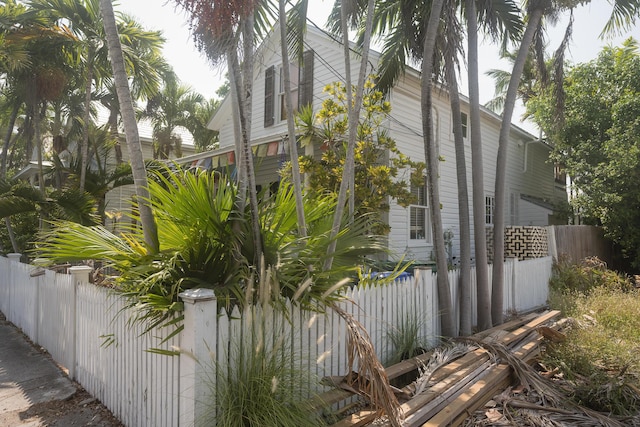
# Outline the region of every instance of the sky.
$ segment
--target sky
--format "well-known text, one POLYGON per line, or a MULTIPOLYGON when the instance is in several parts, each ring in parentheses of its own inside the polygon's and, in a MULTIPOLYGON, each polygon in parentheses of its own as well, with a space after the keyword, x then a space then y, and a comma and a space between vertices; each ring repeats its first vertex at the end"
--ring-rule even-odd
MULTIPOLYGON (((195 48, 189 32, 187 21, 184 13, 174 7, 175 2, 171 0, 121 0, 120 5, 115 5, 115 9, 133 16, 148 29, 161 30, 166 40, 164 54, 182 81, 190 85, 198 92, 209 98, 214 97, 217 89, 222 83, 225 70, 219 67, 213 68, 208 62, 195 48)), ((619 46, 628 36, 640 41, 640 22, 636 23, 633 28, 612 38, 603 39, 599 38, 600 33, 611 13, 611 5, 606 0, 593 0, 591 3, 576 9, 573 36, 566 59, 574 63, 586 62, 596 58, 603 46, 610 45, 619 46)), ((494 93, 494 85, 492 79, 483 75, 487 70, 497 68, 509 70, 509 63, 500 59, 496 47, 484 44, 480 49, 479 67, 481 76, 480 85, 480 99, 483 104, 491 99, 494 93)), ((323 26, 334 0, 310 0, 310 8, 309 15, 317 25, 323 26)), ((562 39, 568 18, 564 17, 557 25, 548 30, 549 51, 555 50, 562 39)), ((462 94, 466 94, 466 80, 460 84, 462 94)), ((524 129, 532 131, 532 126, 522 122, 524 129)), ((518 117, 514 116, 514 122, 518 123, 518 117)), ((521 109, 515 113, 521 115, 521 109)))

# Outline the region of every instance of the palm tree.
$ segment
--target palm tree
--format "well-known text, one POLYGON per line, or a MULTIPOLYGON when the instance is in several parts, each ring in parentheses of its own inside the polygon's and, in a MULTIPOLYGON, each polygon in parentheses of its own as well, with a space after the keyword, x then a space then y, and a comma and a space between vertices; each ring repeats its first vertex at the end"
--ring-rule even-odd
MULTIPOLYGON (((337 235, 344 211, 344 207, 348 199, 349 216, 353 216, 355 211, 355 150, 358 126, 366 76, 369 56, 370 44, 373 29, 375 1, 368 0, 366 9, 362 8, 356 1, 337 1, 334 6, 334 17, 336 9, 340 11, 339 31, 342 35, 342 42, 344 53, 346 90, 348 114, 348 134, 347 151, 340 188, 338 195, 338 205, 334 217, 332 236, 337 235), (353 100, 353 94, 351 72, 351 51, 349 39, 349 20, 357 21, 357 17, 362 16, 366 17, 363 34, 361 58, 355 96, 353 100)), ((328 258, 326 268, 330 268, 332 260, 328 258)), ((333 246, 328 249, 333 251, 333 246)))
POLYGON ((195 109, 192 115, 189 116, 187 121, 184 125, 193 136, 196 150, 202 152, 217 148, 219 137, 218 131, 213 131, 207 128, 207 124, 220 104, 220 100, 212 98, 208 100, 204 100, 200 103, 195 105, 195 109))
MULTIPOLYGON (((441 12, 444 4, 444 0, 437 0, 426 4, 416 0, 406 0, 400 1, 391 0, 380 2, 377 7, 373 25, 377 35, 383 36, 383 50, 381 55, 380 72, 378 84, 382 91, 388 91, 405 69, 409 54, 412 60, 421 61, 421 105, 424 148, 427 171, 427 183, 434 241, 434 248, 437 270, 443 273, 447 271, 447 260, 440 206, 438 179, 438 157, 433 131, 432 99, 434 60, 436 49, 436 38, 439 26, 441 12)), ((447 274, 438 274, 438 297, 443 335, 453 336, 454 330, 450 292, 447 274)))
POLYGON ((129 149, 133 177, 139 206, 140 220, 144 234, 144 240, 147 246, 147 250, 152 253, 156 253, 159 249, 158 235, 153 213, 149 204, 148 184, 146 172, 133 104, 124 62, 122 51, 111 0, 100 0, 100 11, 102 16, 115 83, 122 114, 127 142, 129 149))
POLYGON ((259 230, 258 203, 253 165, 253 155, 250 147, 251 137, 251 116, 254 63, 254 49, 256 34, 263 37, 268 31, 267 27, 269 10, 263 2, 230 2, 199 0, 174 0, 176 4, 184 8, 189 14, 196 45, 215 65, 225 58, 228 69, 231 89, 237 168, 238 172, 237 177, 240 187, 238 198, 238 209, 243 210, 248 198, 250 207, 252 228, 255 238, 255 256, 254 265, 259 266, 261 262, 262 246, 259 230))
POLYGON ((480 109, 478 59, 478 22, 483 30, 495 40, 502 36, 503 43, 519 36, 522 24, 519 15, 519 9, 513 1, 506 0, 498 7, 494 7, 493 2, 487 1, 466 0, 464 4, 467 27, 468 53, 468 71, 470 135, 472 171, 472 188, 474 228, 474 243, 476 274, 478 329, 483 330, 490 328, 492 324, 491 315, 491 301, 489 284, 487 246, 484 221, 485 213, 485 198, 480 109))
POLYGON ((471 313, 471 237, 466 162, 459 91, 457 79, 458 59, 462 46, 462 30, 457 15, 457 6, 455 2, 447 2, 442 13, 442 23, 437 43, 438 57, 443 64, 438 64, 438 68, 442 68, 450 102, 452 116, 455 154, 458 195, 458 212, 460 240, 460 274, 459 285, 460 335, 466 336, 471 334, 472 322, 471 313))
MULTIPOLYGON (((170 68, 162 55, 161 49, 164 39, 159 31, 146 31, 137 21, 125 14, 121 14, 118 20, 118 31, 122 43, 127 47, 123 52, 125 59, 125 66, 131 81, 131 93, 134 100, 147 100, 156 94, 160 89, 163 78, 168 72, 170 68)), ((99 100, 109 111, 108 123, 114 136, 118 135, 118 122, 120 114, 120 107, 113 79, 105 80, 106 90, 100 94, 99 100)), ((116 163, 122 163, 122 153, 119 140, 115 148, 116 163)))
MULTIPOLYGON (((295 192, 296 202, 296 209, 298 221, 299 232, 301 236, 307 236, 305 215, 302 197, 302 186, 300 174, 300 166, 298 157, 297 142, 297 137, 294 120, 294 113, 292 103, 291 83, 289 53, 289 47, 287 31, 287 21, 286 16, 285 0, 279 0, 278 5, 280 19, 279 23, 282 59, 282 67, 284 80, 286 113, 289 138, 290 155, 292 172, 292 179, 295 192)), ((301 20, 306 18, 306 2, 304 2, 302 11, 305 12, 302 16, 298 15, 297 18, 301 20)), ((303 58, 298 55, 298 59, 303 58)))
POLYGON ((191 118, 195 115, 197 106, 204 102, 203 96, 193 91, 190 86, 182 84, 174 73, 170 71, 165 78, 165 83, 163 89, 148 100, 146 109, 139 111, 138 117, 150 119, 153 128, 154 148, 154 158, 167 159, 172 150, 178 158, 182 156, 181 147, 182 139, 176 131, 178 127, 188 127, 191 118))

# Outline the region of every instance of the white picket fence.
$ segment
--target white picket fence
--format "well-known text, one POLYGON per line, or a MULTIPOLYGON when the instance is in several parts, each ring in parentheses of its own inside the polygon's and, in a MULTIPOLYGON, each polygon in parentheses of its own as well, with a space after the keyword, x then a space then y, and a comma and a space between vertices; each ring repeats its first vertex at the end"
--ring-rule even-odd
MULTIPOLYGON (((110 290, 87 283, 89 267, 73 267, 70 274, 61 274, 0 257, 0 310, 36 343, 47 349, 56 361, 68 368, 69 374, 106 405, 126 426, 190 426, 200 424, 204 413, 211 417, 211 389, 216 380, 212 366, 225 366, 233 357, 229 349, 240 342, 238 337, 247 336, 247 327, 258 324, 269 338, 260 344, 270 347, 282 334, 292 337, 291 344, 301 368, 317 378, 327 375, 344 375, 347 369, 346 328, 344 321, 331 312, 324 314, 303 312, 289 304, 291 323, 283 322, 272 309, 228 313, 217 309, 217 303, 206 290, 185 295, 184 330, 161 346, 159 342, 170 330, 156 330, 144 335, 140 326, 127 324, 132 313, 123 309, 123 301, 110 290), (158 346, 167 350, 180 349, 183 353, 176 358, 144 351, 158 346)), ((387 333, 413 318, 420 319, 420 337, 431 344, 436 343, 440 331, 437 306, 436 275, 427 270, 417 270, 415 277, 376 287, 356 287, 349 290, 340 306, 355 317, 368 331, 379 358, 383 361, 393 352, 387 333)), ((508 260, 505 264, 505 311, 523 312, 546 304, 552 260, 547 257, 525 261, 508 260)), ((457 301, 458 271, 449 273, 453 300, 457 301)), ((472 318, 476 319, 474 300, 472 318)))

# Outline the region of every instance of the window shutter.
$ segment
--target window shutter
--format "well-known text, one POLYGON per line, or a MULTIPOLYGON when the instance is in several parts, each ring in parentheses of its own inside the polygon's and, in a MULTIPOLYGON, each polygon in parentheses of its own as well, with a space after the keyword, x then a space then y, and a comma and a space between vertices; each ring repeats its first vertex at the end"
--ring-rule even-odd
POLYGON ((303 53, 303 63, 299 70, 299 92, 298 90, 299 101, 298 106, 301 108, 308 105, 312 105, 313 101, 313 82, 314 60, 314 50, 308 50, 303 53))
POLYGON ((274 125, 274 114, 275 106, 274 108, 275 96, 275 67, 271 66, 265 70, 265 82, 264 115, 264 126, 267 127, 274 125))

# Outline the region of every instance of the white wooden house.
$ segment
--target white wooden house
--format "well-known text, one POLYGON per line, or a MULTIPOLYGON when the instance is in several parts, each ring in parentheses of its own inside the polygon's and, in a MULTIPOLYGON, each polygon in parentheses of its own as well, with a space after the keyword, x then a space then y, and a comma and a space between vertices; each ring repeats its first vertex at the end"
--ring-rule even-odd
MULTIPOLYGON (((548 161, 550 147, 519 127, 513 125, 508 159, 507 182, 508 189, 506 225, 548 225, 556 203, 566 199, 565 184, 555 173, 554 165, 548 161)), ((283 105, 282 72, 279 33, 275 32, 263 43, 257 54, 254 75, 252 123, 251 133, 257 185, 264 186, 278 180, 277 170, 288 156, 284 141, 288 133, 283 105)), ((306 35, 304 61, 302 66, 292 65, 293 93, 298 95, 299 104, 311 102, 316 111, 325 97, 322 91, 326 84, 344 80, 344 68, 343 50, 340 43, 321 30, 310 26, 306 35)), ((434 127, 440 154, 445 160, 440 163, 439 180, 444 230, 452 234, 453 258, 459 253, 458 196, 450 105, 446 91, 439 89, 433 93, 434 127)), ((388 96, 393 110, 384 124, 402 152, 417 161, 424 161, 420 100, 420 81, 418 72, 409 68, 388 96)), ((406 208, 393 203, 386 219, 392 228, 388 236, 390 248, 396 252, 407 254, 408 258, 426 262, 432 259, 432 240, 425 189, 413 189, 420 197, 419 204, 406 208)), ((234 131, 231 113, 231 100, 227 97, 210 121, 209 128, 220 131, 220 149, 185 157, 182 162, 209 168, 222 168, 234 164, 234 131)), ((494 205, 494 180, 500 123, 500 117, 486 109, 482 109, 482 127, 486 216, 479 219, 479 226, 491 228, 494 205)), ((471 195, 471 150, 469 139, 465 137, 469 193, 471 195)), ((464 133, 467 134, 468 100, 462 96, 464 133)), ((379 56, 375 51, 371 56, 369 73, 374 73, 379 56)), ((352 58, 352 75, 356 76, 360 58, 354 54, 352 58)), ((299 153, 312 154, 319 147, 304 147, 299 153)))

